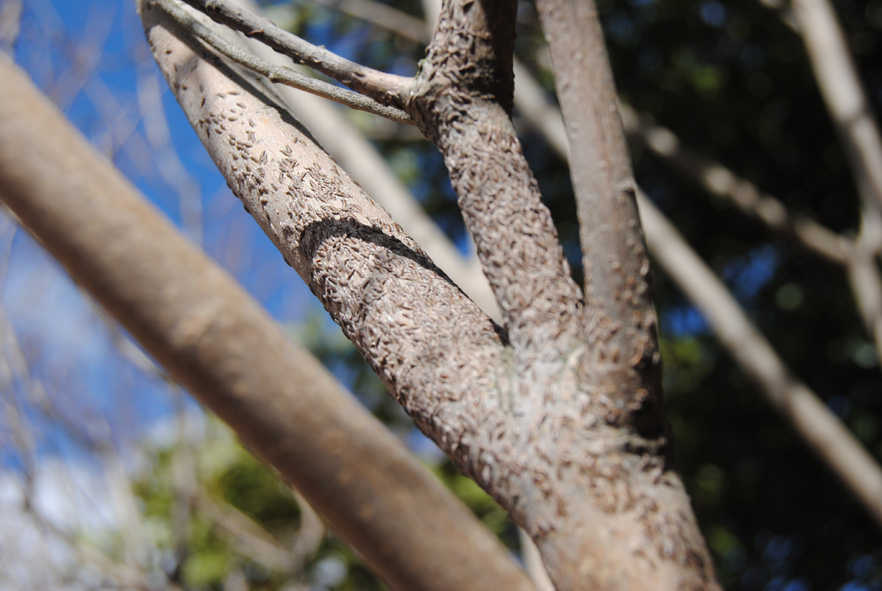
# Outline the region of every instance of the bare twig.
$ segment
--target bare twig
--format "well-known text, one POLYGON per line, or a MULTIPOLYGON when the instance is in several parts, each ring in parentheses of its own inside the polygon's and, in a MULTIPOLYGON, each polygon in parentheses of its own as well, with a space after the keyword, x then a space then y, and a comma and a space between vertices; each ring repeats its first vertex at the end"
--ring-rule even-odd
POLYGON ((769 343, 752 324, 730 293, 692 250, 676 230, 646 197, 641 197, 640 206, 648 243, 656 259, 702 312, 714 328, 718 338, 747 374, 761 386, 761 391, 771 406, 789 422, 806 443, 843 482, 862 503, 875 521, 882 527, 882 470, 872 457, 814 393, 791 374, 769 343))
POLYGON ((0 51, 11 53, 14 45, 19 35, 23 6, 22 0, 10 0, 0 5, 0 51))
POLYGON ((203 243, 203 231, 201 193, 198 181, 187 169, 181 161, 171 140, 171 133, 163 105, 159 79, 154 70, 145 68, 146 61, 142 60, 138 65, 137 94, 139 108, 144 125, 144 134, 155 155, 155 167, 161 177, 177 194, 182 223, 185 231, 198 245, 203 243))
POLYGON ((848 277, 858 310, 866 331, 874 343, 876 353, 882 367, 882 282, 878 268, 876 246, 872 237, 873 231, 864 231, 870 219, 865 218, 862 228, 855 241, 855 247, 847 265, 848 277))
POLYGON ((400 108, 403 106, 407 91, 412 83, 412 79, 378 71, 343 58, 324 48, 316 46, 278 27, 268 20, 257 16, 226 0, 183 0, 188 4, 206 14, 216 21, 259 41, 275 50, 292 58, 296 63, 307 66, 340 82, 356 91, 372 98, 384 105, 400 108))
POLYGON ((250 70, 267 77, 270 81, 287 85, 343 104, 351 108, 368 112, 402 123, 412 124, 408 115, 400 109, 382 104, 367 96, 322 81, 302 74, 290 68, 271 64, 255 57, 223 39, 183 10, 177 0, 150 0, 160 6, 183 27, 197 36, 214 49, 235 62, 250 70))
POLYGON ((279 541, 260 524, 230 504, 213 498, 205 488, 200 486, 193 499, 196 509, 229 534, 229 543, 244 555, 274 570, 287 574, 292 572, 292 564, 298 557, 282 546, 279 541))
MULTIPOLYGON (((406 39, 417 42, 423 42, 428 41, 430 36, 427 31, 427 24, 424 20, 406 13, 392 6, 373 0, 312 0, 316 3, 326 6, 388 30, 406 39)), ((297 10, 292 4, 288 9, 297 10)))
MULTIPOLYGON (((791 7, 793 16, 805 43, 817 81, 854 173, 859 192, 865 200, 865 208, 872 204, 875 210, 882 208, 882 137, 861 83, 834 10, 827 0, 792 0, 791 7)), ((881 246, 881 236, 875 236, 877 249, 881 246)))
POLYGON ((882 251, 882 141, 877 120, 871 109, 833 8, 827 0, 793 0, 791 9, 798 31, 803 37, 816 78, 851 167, 861 198, 862 221, 852 259, 849 263, 849 276, 853 292, 864 324, 875 345, 877 356, 882 365, 882 275, 875 259, 882 251))
POLYGON ((720 164, 710 161, 682 144, 675 134, 666 128, 648 123, 631 108, 623 105, 622 110, 626 130, 653 153, 699 184, 712 195, 729 201, 745 214, 763 223, 769 230, 794 242, 803 249, 821 256, 829 262, 844 266, 854 245, 851 239, 837 234, 813 219, 803 216, 792 218, 780 200, 763 193, 754 185, 720 164))

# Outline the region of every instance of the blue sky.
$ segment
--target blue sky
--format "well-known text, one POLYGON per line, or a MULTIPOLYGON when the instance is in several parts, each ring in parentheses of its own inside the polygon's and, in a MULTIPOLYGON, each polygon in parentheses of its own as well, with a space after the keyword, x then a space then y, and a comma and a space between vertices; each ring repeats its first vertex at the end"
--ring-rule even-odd
MULTIPOLYGON (((300 322, 321 307, 227 188, 167 88, 152 59, 132 0, 26 0, 15 60, 62 109, 72 123, 134 183, 151 202, 245 286, 278 320, 289 325, 300 322), (170 141, 162 138, 165 119, 170 141)), ((38 454, 84 454, 49 417, 33 409, 33 392, 43 390, 71 421, 83 420, 90 425, 119 424, 115 437, 137 436, 145 426, 169 413, 176 395, 158 376, 141 373, 118 352, 104 319, 57 264, 27 234, 5 220, 0 220, 0 252, 8 256, 0 264, 0 304, 8 323, 2 323, 3 356, 23 359, 20 369, 0 388, 9 389, 38 437, 36 443, 38 454)), ((0 412, 0 453, 4 453, 7 465, 21 465, 16 445, 0 412)))

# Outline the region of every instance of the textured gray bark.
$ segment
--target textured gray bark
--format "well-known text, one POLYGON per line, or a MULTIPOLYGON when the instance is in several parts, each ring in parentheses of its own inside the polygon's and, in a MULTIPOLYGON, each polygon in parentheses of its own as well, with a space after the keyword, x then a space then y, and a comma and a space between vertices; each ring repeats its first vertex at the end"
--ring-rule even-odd
MULTIPOLYGON (((0 55, 0 191, 1 200, 68 270, 171 374, 230 425, 246 445, 274 467, 309 500, 335 530, 363 554, 378 573, 396 588, 444 591, 451 589, 531 589, 530 582, 492 535, 428 473, 390 432, 364 410, 309 353, 287 339, 272 319, 227 275, 175 231, 106 160, 100 157, 8 59, 0 55)), ((237 102, 234 94, 218 100, 237 102)))
MULTIPOLYGON (((511 125, 514 4, 484 0, 449 0, 445 5, 426 58, 402 102, 397 81, 390 93, 375 87, 368 94, 404 109, 442 153, 484 269, 503 314, 504 329, 494 325, 438 271, 419 249, 335 164, 321 154, 298 127, 229 68, 192 42, 199 60, 161 27, 153 11, 145 10, 145 21, 155 56, 184 109, 230 186, 420 427, 452 458, 460 470, 476 479, 535 540, 557 589, 715 589, 713 569, 680 480, 670 466, 670 440, 661 409, 654 313, 649 298, 648 267, 630 185, 615 177, 610 195, 606 185, 593 196, 602 224, 589 224, 583 239, 594 246, 586 255, 592 266, 587 306, 569 272, 553 224, 511 125)), ((593 146, 583 157, 598 158, 596 150, 618 148, 593 146)), ((570 141, 596 142, 576 134, 570 141)))

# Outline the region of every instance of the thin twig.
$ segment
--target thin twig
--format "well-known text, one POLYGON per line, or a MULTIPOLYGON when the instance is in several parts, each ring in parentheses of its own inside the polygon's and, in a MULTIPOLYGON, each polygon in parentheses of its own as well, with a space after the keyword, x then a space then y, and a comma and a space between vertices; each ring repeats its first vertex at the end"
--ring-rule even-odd
MULTIPOLYGON (((424 43, 430 41, 430 32, 425 21, 401 10, 374 0, 312 0, 317 4, 331 8, 392 32, 398 36, 419 43, 424 43)), ((292 11, 296 10, 295 5, 287 5, 286 8, 292 11)))
POLYGON ((848 264, 848 258, 855 245, 851 239, 836 233, 814 220, 805 216, 791 217, 781 201, 760 191, 754 184, 740 177, 719 163, 713 162, 684 146, 673 132, 663 127, 651 124, 629 107, 623 105, 622 110, 626 131, 654 154, 694 181, 711 194, 732 203, 743 213, 759 221, 774 233, 793 241, 802 248, 824 258, 829 262, 844 266, 848 264))
POLYGON ((655 258, 706 317, 714 329, 719 340, 749 376, 759 385, 765 398, 793 427, 803 440, 843 482, 862 503, 878 525, 882 526, 882 472, 879 465, 812 390, 795 378, 766 339, 749 320, 732 295, 689 246, 679 233, 645 196, 641 196, 639 202, 648 244, 655 258))
POLYGON ((223 39, 182 9, 176 0, 153 0, 166 12, 183 27, 194 34, 211 47, 228 58, 248 69, 264 76, 272 82, 284 84, 334 101, 354 109, 369 112, 400 123, 413 124, 409 116, 403 111, 397 108, 384 105, 369 97, 302 74, 289 67, 274 65, 257 58, 223 39))
POLYGON ((877 358, 882 362, 882 276, 874 258, 882 253, 882 139, 877 120, 871 108, 833 7, 827 0, 795 0, 791 5, 791 10, 799 32, 804 40, 817 82, 852 169, 861 200, 862 221, 853 256, 849 264, 849 276, 853 293, 863 322, 876 347, 877 358))
POLYGON ((204 13, 214 20, 259 41, 290 58, 296 63, 307 66, 336 80, 358 92, 370 97, 387 106, 402 107, 413 79, 382 72, 345 59, 322 47, 316 46, 282 29, 270 21, 241 8, 226 0, 182 0, 191 6, 204 13))
POLYGON ((882 140, 876 119, 871 108, 834 10, 827 0, 794 0, 790 8, 806 47, 817 82, 854 174, 856 183, 866 206, 873 202, 874 209, 882 208, 882 140))

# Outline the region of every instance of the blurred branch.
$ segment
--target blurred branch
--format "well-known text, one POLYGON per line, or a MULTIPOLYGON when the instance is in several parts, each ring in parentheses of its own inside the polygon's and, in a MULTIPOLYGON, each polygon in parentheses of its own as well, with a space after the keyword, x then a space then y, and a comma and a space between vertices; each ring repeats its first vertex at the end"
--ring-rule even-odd
POLYGON ((47 60, 46 66, 49 75, 46 93, 62 110, 71 104, 87 83, 91 80, 104 55, 109 38, 113 30, 115 9, 108 7, 101 9, 92 8, 92 14, 85 21, 86 30, 82 31, 82 41, 73 39, 64 32, 66 28, 62 19, 51 2, 29 2, 29 9, 37 12, 39 16, 37 20, 45 37, 58 46, 65 59, 58 65, 56 73, 52 71, 53 65, 51 60, 47 60))
POLYGON ((295 491, 294 492, 300 511, 300 525, 294 545, 290 552, 294 555, 295 567, 302 571, 311 557, 315 556, 325 538, 327 530, 319 515, 302 495, 295 491))
POLYGON ((865 216, 862 228, 855 241, 856 245, 847 265, 848 277, 860 317, 868 334, 874 343, 876 353, 882 369, 882 279, 880 275, 877 257, 878 252, 872 230, 866 230, 870 224, 865 216))
POLYGON ((842 481, 861 502, 878 525, 882 528, 882 470, 873 458, 814 393, 794 377, 768 342, 753 325, 727 289, 689 246, 673 226, 646 197, 641 197, 640 207, 648 244, 655 258, 713 326, 718 338, 747 374, 760 386, 760 391, 773 408, 787 420, 804 441, 842 481))
MULTIPOLYGON (((791 0, 790 9, 806 47, 820 89, 852 168, 859 191, 865 202, 865 208, 877 211, 882 207, 882 143, 876 119, 871 110, 834 10, 827 0, 791 0)), ((876 249, 882 247, 882 236, 876 235, 876 249)))
POLYGON ((761 193, 757 187, 720 164, 710 161, 682 144, 677 136, 668 129, 650 124, 630 107, 622 105, 623 119, 627 132, 653 153, 696 182, 709 193, 732 203, 743 213, 759 221, 774 233, 794 242, 802 248, 822 257, 829 262, 845 266, 854 247, 853 240, 835 233, 816 221, 804 216, 792 218, 781 201, 771 196, 761 193))
MULTIPOLYGON (((419 42, 427 42, 431 36, 426 21, 384 3, 372 0, 312 0, 315 2, 386 29, 412 41, 419 42)), ((289 10, 296 10, 294 5, 284 7, 289 10)))
MULTIPOLYGON (((246 68, 267 78, 272 82, 278 82, 343 104, 351 108, 368 112, 402 123, 411 123, 409 116, 398 108, 384 105, 369 97, 322 81, 302 74, 286 66, 275 66, 257 58, 223 39, 187 13, 176 0, 149 0, 161 7, 184 28, 192 33, 218 52, 246 68)), ((312 56, 311 53, 297 53, 302 60, 304 55, 312 56)), ((312 57, 312 62, 321 63, 319 58, 312 57)), ((334 70, 338 75, 340 70, 334 70)), ((241 26, 247 29, 246 24, 241 26)))
POLYGON ((288 340, 271 319, 231 279, 179 236, 106 161, 98 156, 10 62, 0 60, 0 197, 84 287, 90 291, 168 371, 232 426, 242 440, 298 487, 341 536, 350 541, 389 582, 400 588, 443 589, 464 587, 526 589, 525 577, 489 532, 429 474, 390 433, 353 400, 310 354, 288 340))
POLYGON ((194 499, 195 505, 208 519, 221 528, 228 538, 230 545, 244 556, 278 572, 291 573, 292 563, 300 558, 285 548, 262 526, 230 504, 222 501, 215 500, 208 491, 200 487, 194 499))
POLYGON ((11 54, 19 35, 23 8, 23 4, 22 0, 7 0, 0 5, 0 51, 6 52, 11 54))
POLYGON ((271 569, 297 579, 302 577, 304 568, 319 549, 325 537, 326 530, 322 521, 302 496, 294 492, 300 512, 300 524, 293 546, 289 548, 284 547, 281 542, 261 525, 229 503, 217 500, 204 488, 200 486, 194 500, 197 508, 229 534, 229 543, 245 556, 266 566, 271 569))
POLYGON ((862 320, 875 345, 877 356, 882 367, 882 278, 876 258, 882 251, 882 141, 876 117, 873 113, 833 8, 827 0, 792 0, 790 7, 798 31, 802 36, 820 89, 852 169, 862 201, 862 221, 853 256, 849 262, 849 278, 862 320))
POLYGON ((182 221, 186 234, 198 244, 202 244, 203 238, 201 192, 198 181, 189 172, 181 161, 172 142, 168 121, 163 105, 160 81, 150 63, 145 59, 138 62, 137 91, 138 106, 144 123, 144 134, 155 155, 155 167, 163 180, 177 193, 182 221))

